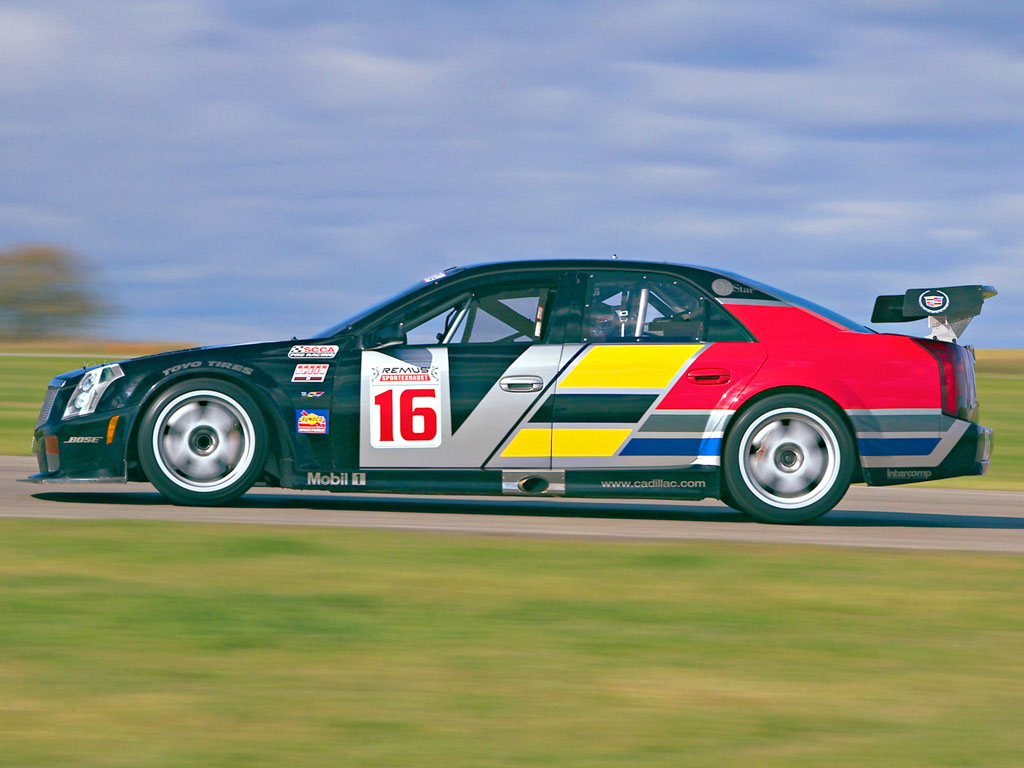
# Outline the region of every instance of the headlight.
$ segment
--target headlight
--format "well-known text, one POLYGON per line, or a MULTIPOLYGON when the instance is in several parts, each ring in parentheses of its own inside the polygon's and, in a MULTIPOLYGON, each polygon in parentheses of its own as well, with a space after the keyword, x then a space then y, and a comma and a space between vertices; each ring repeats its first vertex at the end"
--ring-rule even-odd
POLYGON ((113 381, 125 375, 118 364, 111 364, 98 367, 87 371, 79 381, 73 392, 63 415, 63 420, 93 413, 106 389, 113 381))

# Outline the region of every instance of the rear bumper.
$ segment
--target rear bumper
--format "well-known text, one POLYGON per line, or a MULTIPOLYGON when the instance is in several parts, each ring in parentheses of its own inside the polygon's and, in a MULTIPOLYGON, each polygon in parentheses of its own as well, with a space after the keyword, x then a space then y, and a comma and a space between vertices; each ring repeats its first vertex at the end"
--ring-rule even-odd
POLYGON ((866 482, 870 485, 891 485, 925 481, 952 477, 984 475, 988 470, 993 447, 993 432, 991 428, 968 422, 967 427, 943 459, 934 466, 911 466, 864 467, 863 471, 866 482))

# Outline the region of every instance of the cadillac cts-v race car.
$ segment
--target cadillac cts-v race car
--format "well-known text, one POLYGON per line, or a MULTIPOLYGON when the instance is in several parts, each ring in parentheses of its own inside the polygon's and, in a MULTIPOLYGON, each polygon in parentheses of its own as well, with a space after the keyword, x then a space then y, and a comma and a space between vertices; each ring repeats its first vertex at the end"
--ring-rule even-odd
POLYGON ((35 482, 149 482, 176 504, 221 505, 236 499, 253 485, 330 491, 696 499, 714 497, 765 522, 808 522, 835 507, 852 482, 882 485, 984 473, 990 460, 992 431, 978 424, 973 351, 955 342, 994 290, 982 286, 918 289, 876 299, 873 323, 928 319, 932 338, 877 333, 810 302, 737 275, 705 268, 658 263, 589 260, 506 263, 447 269, 309 339, 190 349, 86 368, 55 377, 47 390, 34 434, 35 482))

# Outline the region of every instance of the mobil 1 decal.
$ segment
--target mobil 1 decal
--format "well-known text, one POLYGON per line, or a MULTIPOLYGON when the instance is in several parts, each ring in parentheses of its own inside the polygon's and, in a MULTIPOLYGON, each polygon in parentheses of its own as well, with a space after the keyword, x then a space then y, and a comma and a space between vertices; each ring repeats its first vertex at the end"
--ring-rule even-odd
POLYGON ((376 449, 402 449, 435 448, 442 444, 443 420, 447 390, 442 385, 447 376, 447 349, 407 348, 397 352, 402 358, 375 351, 364 352, 362 358, 363 410, 369 412, 369 444, 376 449))

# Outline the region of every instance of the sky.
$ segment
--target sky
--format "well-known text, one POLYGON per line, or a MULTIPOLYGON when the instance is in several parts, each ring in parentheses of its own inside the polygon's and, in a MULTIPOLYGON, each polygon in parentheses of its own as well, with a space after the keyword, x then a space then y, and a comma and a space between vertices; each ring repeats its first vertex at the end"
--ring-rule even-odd
MULTIPOLYGON (((727 269, 785 288, 866 323, 876 295, 920 287, 983 283, 1000 289, 963 339, 979 346, 1024 346, 1024 1, 990 0, 979 3, 918 0, 694 0, 686 2, 269 2, 6 0, 0 7, 0 247, 49 242, 82 254, 87 276, 119 310, 92 332, 119 338, 222 343, 303 337, 450 265, 525 258, 611 257, 690 263, 727 269)), ((922 323, 879 328, 924 334, 922 323)))

